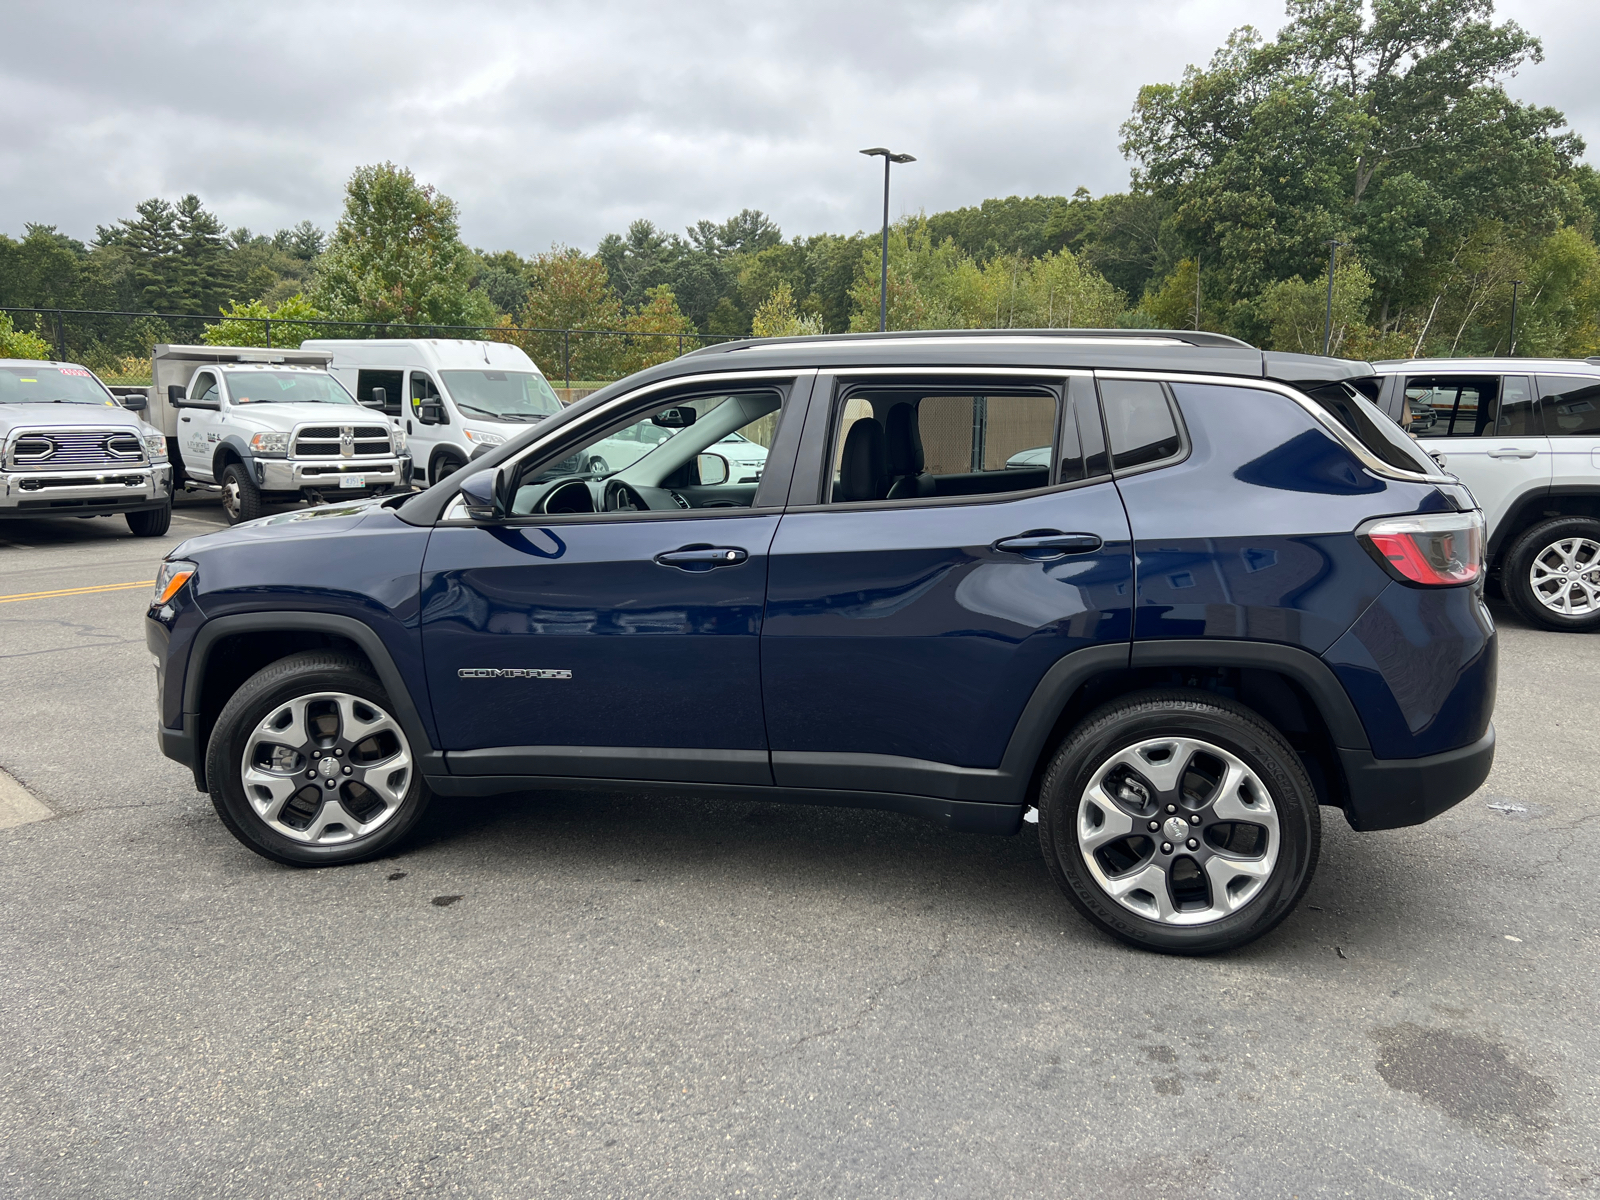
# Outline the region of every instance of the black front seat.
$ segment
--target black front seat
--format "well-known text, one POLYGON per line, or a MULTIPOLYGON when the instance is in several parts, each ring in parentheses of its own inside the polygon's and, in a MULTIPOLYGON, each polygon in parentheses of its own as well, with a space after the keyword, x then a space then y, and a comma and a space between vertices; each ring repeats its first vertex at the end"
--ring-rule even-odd
POLYGON ((834 502, 879 500, 885 498, 888 488, 883 427, 875 418, 860 418, 853 423, 846 438, 842 454, 839 480, 833 490, 834 502))
POLYGON ((891 499, 909 498, 931 493, 924 490, 925 458, 915 406, 907 401, 893 406, 887 415, 885 433, 887 472, 891 482, 886 496, 891 499))

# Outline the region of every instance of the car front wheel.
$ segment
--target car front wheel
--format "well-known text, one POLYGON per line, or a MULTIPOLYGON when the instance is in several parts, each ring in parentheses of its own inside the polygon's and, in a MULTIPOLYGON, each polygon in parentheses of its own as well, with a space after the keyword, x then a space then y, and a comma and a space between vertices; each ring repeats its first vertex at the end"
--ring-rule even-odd
POLYGON ((256 673, 231 697, 219 717, 209 743, 206 774, 215 808, 226 826, 247 847, 265 857, 290 865, 321 866, 360 861, 384 853, 414 826, 432 796, 418 771, 415 753, 381 685, 359 661, 323 650, 288 656, 256 673))
POLYGON ((1289 914, 1311 880, 1320 848, 1320 815, 1314 790, 1294 752, 1277 732, 1250 710, 1218 696, 1196 691, 1151 691, 1123 697, 1090 714, 1055 755, 1041 782, 1038 804, 1041 843, 1050 872, 1074 905, 1099 928, 1129 944, 1166 953, 1201 954, 1237 948, 1265 934, 1289 914))

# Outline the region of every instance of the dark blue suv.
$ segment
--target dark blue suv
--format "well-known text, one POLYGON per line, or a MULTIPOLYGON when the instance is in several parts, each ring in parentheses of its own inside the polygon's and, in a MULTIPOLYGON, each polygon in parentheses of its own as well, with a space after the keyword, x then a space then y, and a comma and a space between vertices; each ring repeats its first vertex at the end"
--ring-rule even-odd
POLYGON ((1012 834, 1036 819, 1049 868, 1071 901, 1106 932, 1150 949, 1197 953, 1239 946, 1283 920, 1309 883, 1319 852, 1319 806, 1337 807, 1359 831, 1419 824, 1473 792, 1492 764, 1496 638, 1482 599, 1483 524, 1473 499, 1361 395, 1366 364, 1263 352, 1216 334, 1062 331, 857 336, 740 343, 703 350, 628 378, 547 419, 422 493, 278 515, 184 543, 164 565, 147 626, 159 664, 159 738, 246 846, 281 863, 332 865, 388 852, 432 799, 550 788, 674 790, 917 813, 956 830, 1012 834))

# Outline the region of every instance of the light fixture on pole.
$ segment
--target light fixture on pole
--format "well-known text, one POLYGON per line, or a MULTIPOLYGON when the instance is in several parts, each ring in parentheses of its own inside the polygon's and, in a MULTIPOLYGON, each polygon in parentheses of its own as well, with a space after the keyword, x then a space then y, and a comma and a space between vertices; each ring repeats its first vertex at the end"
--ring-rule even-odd
POLYGON ((884 160, 884 190, 880 289, 880 331, 886 331, 887 311, 887 270, 890 170, 891 163, 907 163, 916 161, 913 155, 892 152, 883 146, 860 150, 861 154, 868 156, 882 156, 884 160))
POLYGON ((1328 243, 1330 247, 1330 258, 1328 276, 1327 302, 1323 353, 1324 357, 1329 354, 1331 345, 1331 331, 1335 266, 1337 249, 1341 246, 1347 244, 1331 238, 1328 243))
POLYGON ((1516 329, 1518 289, 1525 282, 1521 280, 1511 280, 1512 294, 1508 356, 1515 356, 1516 342, 1516 329))

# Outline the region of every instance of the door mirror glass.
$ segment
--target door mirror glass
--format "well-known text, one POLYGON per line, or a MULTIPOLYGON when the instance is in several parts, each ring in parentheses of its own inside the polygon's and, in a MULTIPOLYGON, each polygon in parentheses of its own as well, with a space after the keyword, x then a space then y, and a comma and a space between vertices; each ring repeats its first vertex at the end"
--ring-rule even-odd
POLYGON ((713 486, 727 483, 731 475, 729 461, 718 453, 702 453, 697 458, 698 483, 703 486, 713 486))
POLYGON ((693 425, 697 418, 697 413, 693 408, 683 407, 673 407, 664 410, 654 415, 651 419, 652 423, 660 428, 677 429, 686 428, 693 425))
POLYGON ((504 507, 502 502, 503 486, 502 472, 494 467, 470 474, 460 485, 461 496, 469 518, 476 521, 491 521, 500 519, 504 514, 504 507))

